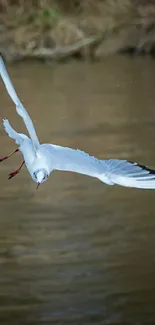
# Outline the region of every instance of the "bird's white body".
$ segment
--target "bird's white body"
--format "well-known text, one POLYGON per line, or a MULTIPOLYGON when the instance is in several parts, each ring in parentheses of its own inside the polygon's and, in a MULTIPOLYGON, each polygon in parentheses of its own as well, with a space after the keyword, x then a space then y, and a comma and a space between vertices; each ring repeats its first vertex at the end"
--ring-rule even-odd
POLYGON ((46 181, 53 170, 57 170, 70 171, 86 175, 97 178, 108 185, 112 185, 116 184, 128 187, 132 187, 146 189, 155 189, 155 171, 148 168, 126 160, 120 160, 116 159, 102 160, 98 159, 82 151, 56 145, 48 144, 40 144, 33 124, 31 119, 18 97, 10 79, 1 56, 0 57, 0 73, 3 81, 9 94, 16 106, 17 113, 22 117, 28 131, 30 138, 26 135, 17 133, 10 124, 8 120, 3 120, 3 124, 6 132, 10 138, 14 139, 22 154, 28 171, 35 182, 39 184, 46 181))

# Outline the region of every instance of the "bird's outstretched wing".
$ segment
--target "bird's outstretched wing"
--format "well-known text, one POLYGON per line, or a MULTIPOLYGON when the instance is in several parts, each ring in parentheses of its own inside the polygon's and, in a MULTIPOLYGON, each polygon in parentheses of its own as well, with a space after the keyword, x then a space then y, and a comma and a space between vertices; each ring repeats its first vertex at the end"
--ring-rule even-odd
MULTIPOLYGON (((109 159, 111 160, 104 160, 102 161, 105 169, 105 175, 107 175, 113 183, 113 184, 117 184, 122 186, 143 189, 155 189, 155 170, 150 169, 145 166, 141 165, 137 163, 128 161, 127 160, 109 159)), ((102 181, 102 176, 98 178, 102 181)), ((103 175, 103 182, 104 180, 104 173, 103 175)))
POLYGON ((1 76, 8 93, 16 106, 16 110, 18 114, 22 117, 26 127, 30 136, 35 149, 38 149, 39 145, 40 145, 39 142, 34 126, 30 117, 20 100, 14 88, 10 78, 7 71, 3 60, 1 54, 0 57, 0 74, 1 76))
POLYGON ((139 164, 125 160, 112 159, 106 160, 100 160, 94 157, 89 155, 83 151, 49 144, 42 144, 41 148, 44 152, 48 161, 50 170, 59 170, 70 171, 79 173, 98 178, 99 179, 107 184, 112 185, 116 184, 127 187, 132 187, 144 189, 155 189, 155 171, 139 164))

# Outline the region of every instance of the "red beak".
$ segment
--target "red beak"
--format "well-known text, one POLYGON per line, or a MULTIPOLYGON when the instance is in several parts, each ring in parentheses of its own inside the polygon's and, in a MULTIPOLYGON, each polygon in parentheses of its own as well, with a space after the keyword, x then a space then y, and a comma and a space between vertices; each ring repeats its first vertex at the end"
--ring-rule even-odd
POLYGON ((37 190, 40 184, 38 181, 37 185, 37 189, 36 187, 37 190))

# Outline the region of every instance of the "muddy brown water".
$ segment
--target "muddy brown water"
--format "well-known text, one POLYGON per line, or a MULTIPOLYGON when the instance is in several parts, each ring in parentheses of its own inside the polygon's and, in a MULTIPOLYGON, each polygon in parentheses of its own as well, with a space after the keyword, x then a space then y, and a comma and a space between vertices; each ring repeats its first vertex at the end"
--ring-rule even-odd
MULTIPOLYGON (((0 164, 0 324, 24 324, 69 324, 142 325, 155 325, 155 191, 130 189, 116 186, 108 186, 95 179, 86 176, 65 172, 53 172, 48 181, 36 191, 36 186, 24 168, 18 176, 11 180, 7 180, 7 174, 17 168, 22 159, 19 153, 0 164)), ((100 158, 118 158, 138 161, 151 167, 155 167, 155 62, 149 58, 135 58, 115 57, 96 64, 73 62, 55 65, 34 63, 22 63, 8 68, 16 88, 35 123, 39 137, 42 142, 48 142, 82 149, 100 158)), ((6 116, 19 132, 24 132, 25 128, 1 82, 0 86, 1 108, 1 119, 6 116)), ((0 156, 5 155, 15 149, 15 144, 0 127, 0 156)))

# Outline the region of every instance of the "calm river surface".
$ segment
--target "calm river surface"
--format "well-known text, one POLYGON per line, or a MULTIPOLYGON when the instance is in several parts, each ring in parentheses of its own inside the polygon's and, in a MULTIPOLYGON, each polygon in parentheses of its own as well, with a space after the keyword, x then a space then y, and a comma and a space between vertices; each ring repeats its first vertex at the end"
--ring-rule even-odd
MULTIPOLYGON (((155 191, 130 189, 116 186, 109 186, 89 177, 67 172, 53 172, 48 182, 44 184, 36 192, 36 186, 25 169, 16 177, 8 182, 7 175, 19 166, 22 160, 19 153, 0 164, 0 324, 21 325, 65 324, 86 325, 96 324, 101 325, 155 325, 155 191)), ((48 142, 82 149, 100 158, 125 158, 138 161, 151 167, 155 167, 155 61, 148 58, 138 58, 114 57, 99 63, 90 63, 72 62, 65 64, 56 64, 22 63, 8 67, 11 77, 22 100, 35 122, 38 134, 42 142, 48 142)), ((0 118, 7 117, 15 128, 20 132, 24 132, 25 128, 6 92, 4 86, 0 82, 0 118)), ((8 137, 0 126, 0 156, 5 155, 15 149, 15 143, 8 137)))

